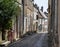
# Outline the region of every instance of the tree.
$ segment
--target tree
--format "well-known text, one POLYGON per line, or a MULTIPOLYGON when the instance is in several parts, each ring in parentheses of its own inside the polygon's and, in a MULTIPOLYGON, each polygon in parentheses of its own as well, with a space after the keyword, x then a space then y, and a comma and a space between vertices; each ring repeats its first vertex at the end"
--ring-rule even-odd
POLYGON ((8 31, 11 27, 12 29, 12 19, 15 15, 16 17, 16 11, 18 6, 16 2, 15 1, 17 0, 0 0, 0 31, 2 31, 2 36, 3 38, 1 39, 5 40, 5 30, 8 29, 8 31))

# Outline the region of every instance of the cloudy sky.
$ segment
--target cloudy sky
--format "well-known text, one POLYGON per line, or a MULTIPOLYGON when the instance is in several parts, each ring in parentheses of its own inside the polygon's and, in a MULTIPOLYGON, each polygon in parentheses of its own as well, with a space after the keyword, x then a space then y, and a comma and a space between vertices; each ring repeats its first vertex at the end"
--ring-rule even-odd
POLYGON ((35 2, 39 7, 40 9, 42 5, 44 8, 44 10, 45 12, 48 7, 48 0, 34 0, 34 4, 35 2))

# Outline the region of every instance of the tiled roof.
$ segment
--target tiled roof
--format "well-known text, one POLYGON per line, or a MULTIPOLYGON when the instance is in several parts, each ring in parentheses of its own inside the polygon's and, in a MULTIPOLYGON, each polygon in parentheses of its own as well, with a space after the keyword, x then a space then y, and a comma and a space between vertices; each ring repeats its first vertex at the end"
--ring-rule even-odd
POLYGON ((45 12, 43 12, 40 10, 39 10, 41 14, 44 18, 48 18, 47 17, 44 13, 45 12))

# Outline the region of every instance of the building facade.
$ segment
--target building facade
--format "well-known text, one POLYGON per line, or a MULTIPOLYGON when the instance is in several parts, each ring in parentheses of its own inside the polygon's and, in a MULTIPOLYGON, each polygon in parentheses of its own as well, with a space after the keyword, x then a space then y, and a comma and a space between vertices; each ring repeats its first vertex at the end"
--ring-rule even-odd
POLYGON ((59 33, 60 35, 59 29, 60 25, 59 27, 60 23, 59 25, 60 22, 59 21, 60 13, 59 15, 60 11, 59 13, 60 8, 59 3, 60 5, 59 0, 49 0, 48 5, 48 13, 49 11, 48 18, 49 22, 48 23, 48 34, 49 40, 48 38, 49 42, 49 47, 60 47, 60 37, 59 33))
POLYGON ((32 0, 24 0, 24 34, 29 31, 32 31, 33 29, 33 14, 34 16, 33 11, 34 11, 33 4, 34 1, 32 0))
POLYGON ((38 15, 38 32, 42 32, 42 20, 43 16, 41 14, 39 10, 38 15))
POLYGON ((33 27, 34 30, 32 31, 37 32, 38 24, 38 15, 39 17, 38 12, 39 8, 36 3, 35 5, 34 3, 34 16, 33 25, 34 29, 33 27))
POLYGON ((40 30, 40 32, 46 32, 48 27, 47 23, 48 25, 48 17, 44 14, 43 10, 39 10, 40 17, 38 21, 39 25, 38 23, 38 26, 40 30))
POLYGON ((18 40, 20 37, 22 33, 23 29, 23 7, 22 0, 17 0, 17 2, 16 2, 18 6, 18 8, 16 12, 17 12, 17 16, 15 16, 12 20, 12 27, 11 31, 7 30, 6 31, 5 36, 5 40, 2 40, 2 31, 0 34, 0 43, 3 44, 13 41, 18 40))
POLYGON ((23 31, 23 24, 24 26, 23 22, 24 18, 23 20, 23 7, 22 0, 17 0, 17 5, 20 5, 18 6, 17 15, 13 21, 12 28, 14 29, 11 31, 14 31, 14 39, 16 39, 20 38, 23 31))

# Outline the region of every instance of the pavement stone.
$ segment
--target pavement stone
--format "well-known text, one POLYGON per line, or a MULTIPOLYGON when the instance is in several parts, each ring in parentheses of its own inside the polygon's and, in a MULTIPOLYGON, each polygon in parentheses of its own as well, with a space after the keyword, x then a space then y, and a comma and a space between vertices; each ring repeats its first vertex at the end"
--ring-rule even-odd
POLYGON ((26 37, 20 41, 20 39, 18 42, 8 45, 8 47, 48 47, 48 43, 47 39, 48 41, 47 33, 41 33, 39 34, 37 33, 31 36, 26 37))

